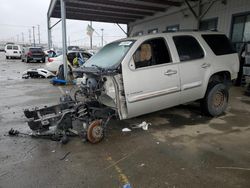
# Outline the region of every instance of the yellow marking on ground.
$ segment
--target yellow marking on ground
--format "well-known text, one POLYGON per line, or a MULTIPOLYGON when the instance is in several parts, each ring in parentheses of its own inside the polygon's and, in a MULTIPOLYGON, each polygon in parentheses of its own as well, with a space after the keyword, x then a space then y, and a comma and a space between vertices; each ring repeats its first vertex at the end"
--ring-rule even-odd
POLYGON ((117 172, 119 176, 119 180, 123 185, 128 184, 129 184, 129 181, 127 176, 123 173, 121 168, 117 165, 117 162, 113 161, 112 157, 108 156, 110 157, 107 157, 107 160, 111 163, 111 167, 112 165, 116 171, 117 172))

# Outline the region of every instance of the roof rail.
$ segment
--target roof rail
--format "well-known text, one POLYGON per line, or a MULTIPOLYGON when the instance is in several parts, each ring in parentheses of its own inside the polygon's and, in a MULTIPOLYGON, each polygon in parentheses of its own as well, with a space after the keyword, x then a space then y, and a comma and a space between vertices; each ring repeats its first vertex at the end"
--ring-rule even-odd
POLYGON ((189 32, 196 31, 194 32, 203 31, 219 31, 216 29, 205 30, 191 29, 180 29, 182 30, 177 30, 167 31, 163 31, 163 33, 167 33, 176 32, 189 32))

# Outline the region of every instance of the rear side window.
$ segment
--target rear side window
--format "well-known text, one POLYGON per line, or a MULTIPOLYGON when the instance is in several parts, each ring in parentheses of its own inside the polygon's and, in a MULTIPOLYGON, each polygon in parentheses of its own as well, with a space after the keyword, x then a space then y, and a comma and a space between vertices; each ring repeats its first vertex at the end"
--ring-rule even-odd
POLYGON ((179 55, 180 61, 187 61, 192 60, 199 59, 204 57, 204 53, 200 45, 196 39, 194 37, 190 36, 174 36, 173 39, 177 49, 179 55))
POLYGON ((212 50, 213 51, 215 55, 219 56, 220 55, 224 55, 229 54, 236 53, 232 46, 232 45, 229 39, 224 35, 220 34, 213 35, 209 34, 211 35, 202 35, 203 38, 212 50))
POLYGON ((13 50, 18 50, 18 46, 13 46, 13 50))
POLYGON ((8 51, 9 50, 12 50, 12 46, 7 46, 8 51))

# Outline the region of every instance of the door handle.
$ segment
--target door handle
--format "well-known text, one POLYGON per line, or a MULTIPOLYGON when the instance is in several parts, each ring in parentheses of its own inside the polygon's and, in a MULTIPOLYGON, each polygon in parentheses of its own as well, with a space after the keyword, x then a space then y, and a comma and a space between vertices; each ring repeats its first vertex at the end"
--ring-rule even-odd
POLYGON ((170 69, 168 70, 163 74, 169 76, 176 74, 177 74, 177 70, 172 70, 170 69))
POLYGON ((210 67, 212 65, 208 63, 204 63, 200 66, 205 69, 210 67))

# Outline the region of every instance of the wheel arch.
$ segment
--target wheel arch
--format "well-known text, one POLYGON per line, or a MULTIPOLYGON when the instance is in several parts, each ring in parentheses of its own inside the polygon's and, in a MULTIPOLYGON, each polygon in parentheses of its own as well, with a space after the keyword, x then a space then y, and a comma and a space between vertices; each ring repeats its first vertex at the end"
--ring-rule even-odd
POLYGON ((210 83, 214 82, 223 83, 224 83, 229 87, 231 83, 231 75, 230 71, 226 70, 224 70, 222 71, 214 72, 214 73, 210 75, 209 79, 207 79, 207 81, 205 89, 203 93, 203 97, 204 97, 206 93, 210 83))

